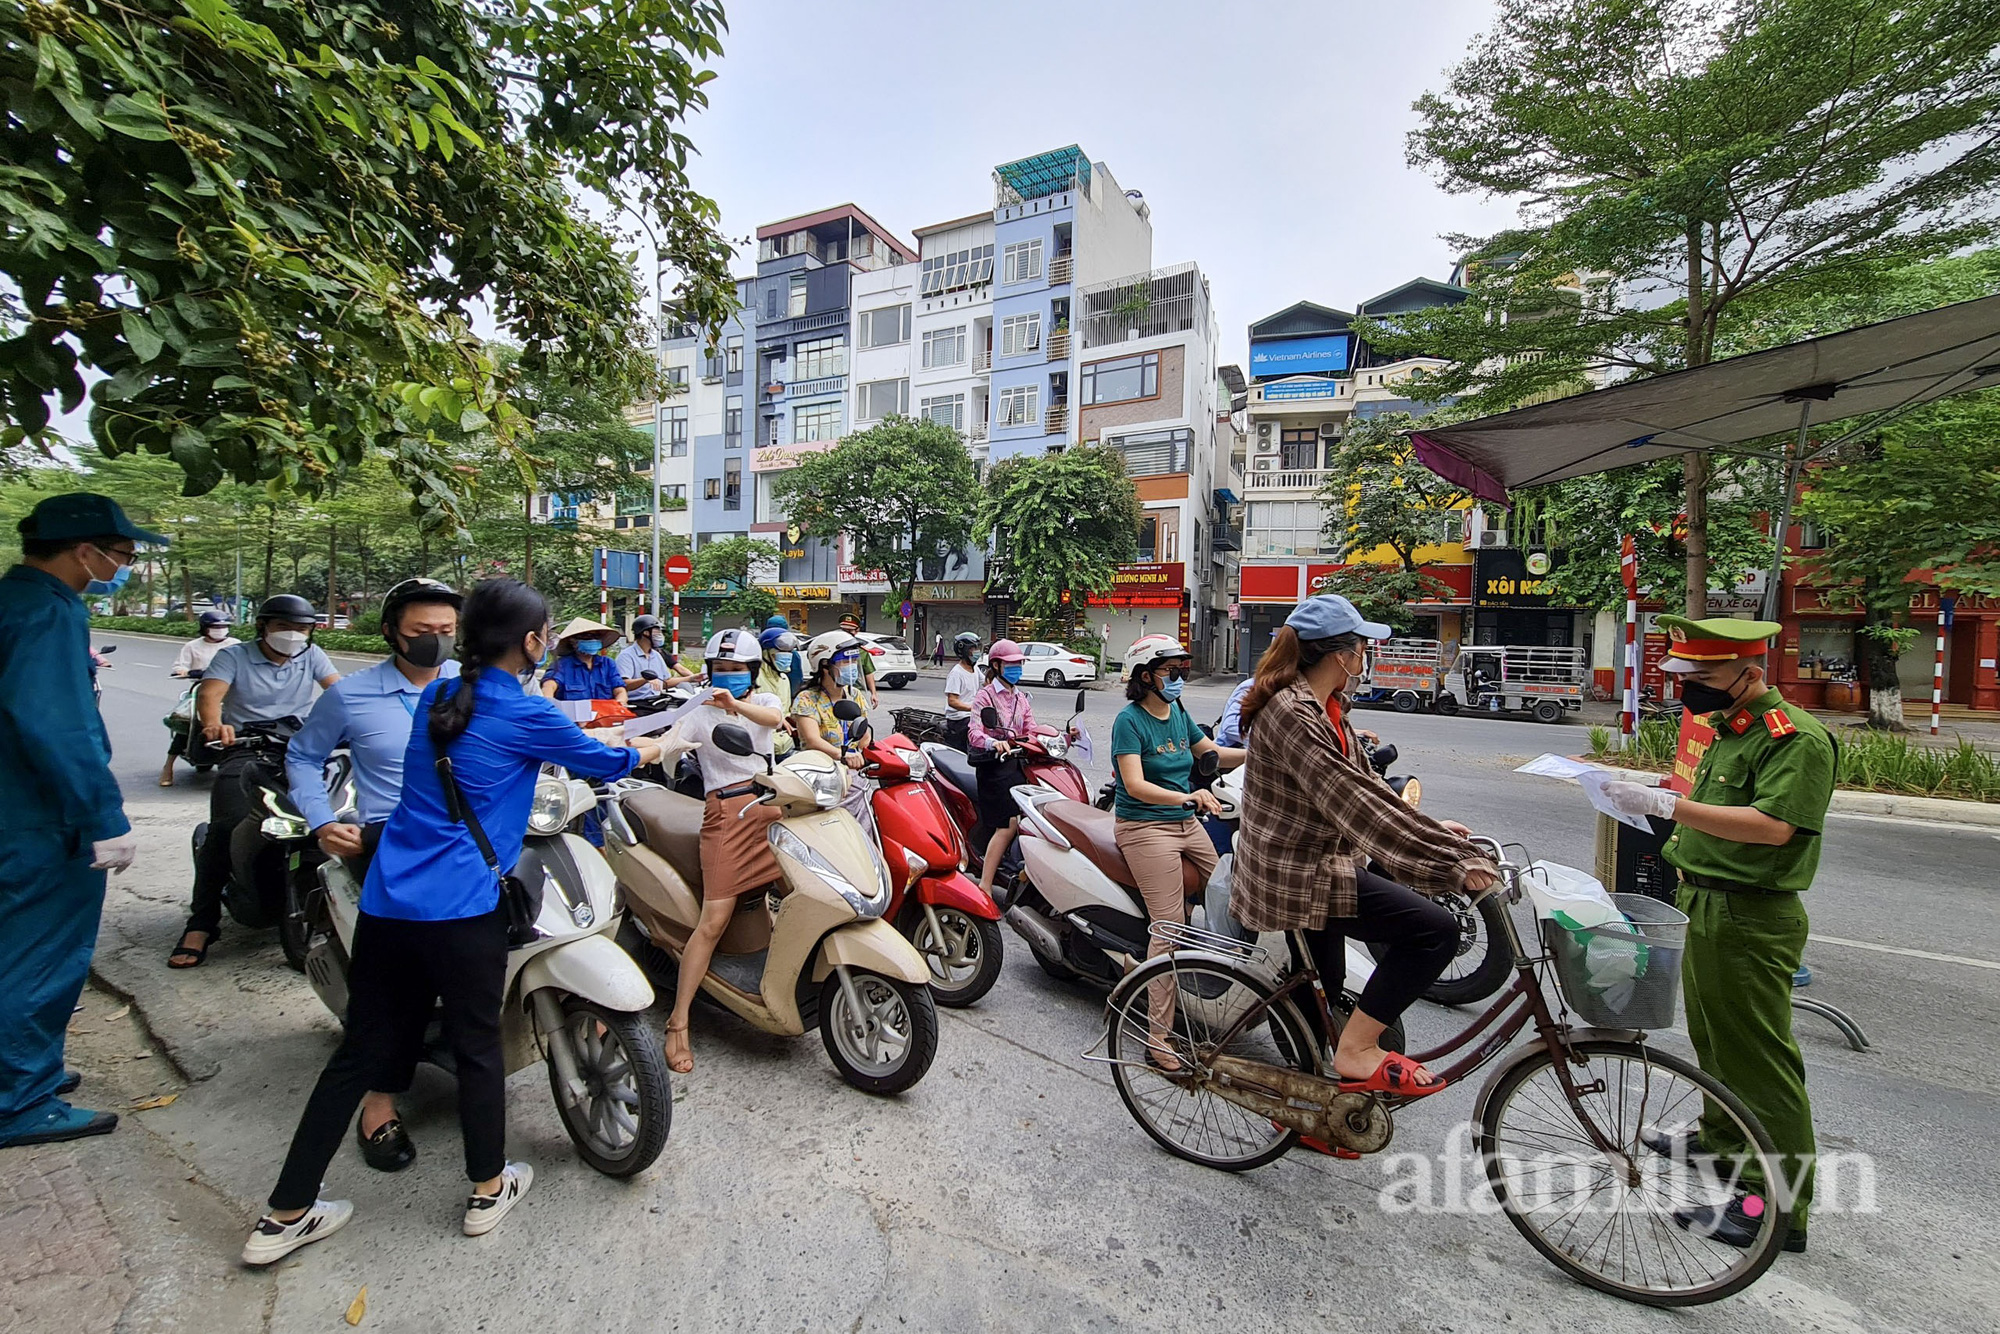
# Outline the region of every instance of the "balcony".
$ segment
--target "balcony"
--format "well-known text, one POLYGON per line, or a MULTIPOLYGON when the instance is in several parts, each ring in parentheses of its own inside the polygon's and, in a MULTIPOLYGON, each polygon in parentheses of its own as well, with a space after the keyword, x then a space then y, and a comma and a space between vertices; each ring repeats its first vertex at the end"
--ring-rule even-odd
POLYGON ((966 438, 969 443, 982 443, 988 438, 988 427, 986 422, 978 421, 971 424, 966 433, 966 438))
POLYGON ((1241 550, 1242 542, 1242 531, 1233 525, 1219 524, 1211 527, 1211 549, 1216 552, 1237 552, 1241 550))
POLYGON ((1044 433, 1050 435, 1065 435, 1067 430, 1067 401, 1052 402, 1046 412, 1044 420, 1044 433))
POLYGON ((1070 332, 1066 327, 1055 331, 1049 336, 1046 346, 1046 358, 1051 361, 1067 361, 1070 353, 1070 332))
POLYGON ((789 397, 796 398, 843 392, 846 384, 845 374, 791 382, 787 387, 789 397))
POLYGON ((1064 285, 1073 282, 1073 254, 1066 252, 1057 255, 1048 262, 1047 271, 1047 281, 1050 286, 1064 285))
POLYGON ((1264 470, 1260 467, 1254 467, 1246 479, 1247 489, 1252 491, 1293 490, 1317 492, 1323 487, 1329 475, 1326 470, 1318 469, 1295 470, 1291 469, 1276 469, 1264 470))
POLYGON ((976 352, 972 359, 972 372, 976 375, 990 375, 992 358, 990 350, 976 352))

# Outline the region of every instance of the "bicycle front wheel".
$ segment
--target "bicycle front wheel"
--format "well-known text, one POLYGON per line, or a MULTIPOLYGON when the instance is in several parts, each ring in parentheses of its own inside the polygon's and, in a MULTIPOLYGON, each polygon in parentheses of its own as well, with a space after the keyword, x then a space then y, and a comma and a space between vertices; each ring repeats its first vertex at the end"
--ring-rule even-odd
POLYGON ((1309 1072, 1318 1070, 1317 1046, 1290 1003, 1272 1008, 1226 1042, 1222 1041, 1243 1014, 1272 995, 1273 986, 1250 971, 1214 959, 1182 959, 1169 953, 1152 959, 1135 972, 1109 1014, 1107 1050, 1118 1092, 1132 1116, 1155 1141, 1180 1158, 1219 1170, 1242 1171, 1270 1163, 1297 1143, 1297 1133, 1230 1102, 1204 1087, 1197 1076, 1218 1054, 1309 1072), (1150 1015, 1154 993, 1171 996, 1174 1013, 1169 1025, 1156 1032, 1150 1015))
POLYGON ((1506 1073, 1479 1110, 1480 1148, 1489 1183, 1513 1225, 1551 1262, 1591 1287, 1636 1302, 1660 1306, 1699 1305, 1732 1295, 1756 1280, 1773 1262, 1786 1238, 1790 1219, 1784 1203, 1759 1185, 1749 1189, 1760 1200, 1759 1230, 1744 1248, 1676 1219, 1677 1213, 1727 1204, 1746 1181, 1780 1182, 1779 1158, 1761 1123, 1729 1089, 1678 1056, 1636 1042, 1588 1041, 1571 1044, 1568 1070, 1581 1095, 1573 1105, 1545 1048, 1506 1073), (1705 1104, 1710 1111, 1705 1136, 1747 1146, 1739 1156, 1666 1157, 1640 1140, 1692 1129, 1702 1120, 1705 1104), (1614 1148, 1601 1151, 1578 1118, 1582 1110, 1614 1148))

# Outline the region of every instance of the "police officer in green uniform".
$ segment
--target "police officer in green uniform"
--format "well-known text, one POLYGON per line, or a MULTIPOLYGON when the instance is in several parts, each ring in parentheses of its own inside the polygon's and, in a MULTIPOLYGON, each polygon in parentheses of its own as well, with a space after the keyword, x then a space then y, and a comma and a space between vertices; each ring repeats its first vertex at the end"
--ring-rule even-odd
POLYGON ((124 872, 138 851, 110 765, 108 738, 91 692, 88 617, 82 596, 112 593, 127 580, 138 542, 163 543, 166 539, 135 526, 109 497, 78 491, 45 499, 18 525, 24 559, 0 577, 0 812, 0 916, 7 962, 0 969, 0 1147, 48 1143, 107 1133, 118 1123, 116 1114, 72 1106, 63 1098, 80 1080, 62 1064, 66 1030, 89 969, 109 871, 124 872))
MULTIPOLYGON (((1805 710, 1787 703, 1767 679, 1766 645, 1781 629, 1773 622, 1660 616, 1671 643, 1662 669, 1680 675, 1682 700, 1691 712, 1707 714, 1716 735, 1695 774, 1689 796, 1629 783, 1608 783, 1611 800, 1621 810, 1673 819, 1678 827, 1663 851, 1682 876, 1678 905, 1690 918, 1683 969, 1688 1030, 1703 1070, 1722 1081, 1748 1105, 1771 1137, 1781 1169, 1795 1183, 1786 1250, 1805 1250, 1815 1142, 1802 1054, 1792 1034, 1791 990, 1807 937, 1809 920, 1800 896, 1813 883, 1834 782, 1835 750, 1826 729, 1805 710)), ((1751 1178, 1752 1166, 1740 1183, 1747 1189, 1726 1205, 1679 1210, 1681 1224, 1743 1247, 1754 1243, 1765 1182, 1751 1178)), ((1709 1108, 1696 1128, 1642 1134, 1649 1148, 1672 1157, 1706 1152, 1727 1159, 1746 1148, 1723 1129, 1729 1123, 1709 1108)))

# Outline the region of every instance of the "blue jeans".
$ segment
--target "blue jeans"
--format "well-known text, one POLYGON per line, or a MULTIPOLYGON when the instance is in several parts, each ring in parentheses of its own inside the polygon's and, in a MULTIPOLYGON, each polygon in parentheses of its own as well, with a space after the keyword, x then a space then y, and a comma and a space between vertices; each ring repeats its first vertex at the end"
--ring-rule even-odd
POLYGON ((65 1033, 88 974, 106 888, 106 872, 90 868, 91 843, 62 833, 0 838, 0 922, 6 923, 6 957, 0 968, 0 1140, 42 1115, 62 1078, 65 1033))

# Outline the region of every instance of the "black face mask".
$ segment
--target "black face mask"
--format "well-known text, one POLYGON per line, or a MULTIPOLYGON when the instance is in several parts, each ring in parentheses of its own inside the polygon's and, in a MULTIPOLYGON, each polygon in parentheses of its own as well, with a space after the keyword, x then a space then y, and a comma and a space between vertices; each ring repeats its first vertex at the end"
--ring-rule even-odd
POLYGON ((423 670, 434 669, 455 653, 455 634, 426 633, 409 637, 397 650, 398 655, 413 666, 423 670))
POLYGON ((1694 713, 1707 714, 1734 707, 1733 692, 1742 679, 1741 673, 1728 689, 1720 689, 1692 680, 1681 683, 1681 698, 1686 708, 1694 713))

